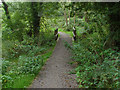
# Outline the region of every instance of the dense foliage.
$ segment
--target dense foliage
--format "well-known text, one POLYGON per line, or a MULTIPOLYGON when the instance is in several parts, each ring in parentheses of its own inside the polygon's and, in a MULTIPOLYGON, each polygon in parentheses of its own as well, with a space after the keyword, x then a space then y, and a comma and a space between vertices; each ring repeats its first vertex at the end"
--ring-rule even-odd
MULTIPOLYGON (((53 30, 51 30, 51 26, 48 25, 49 21, 50 23, 50 19, 48 20, 46 16, 47 16, 47 14, 43 9, 47 8, 50 4, 52 8, 52 4, 54 3, 37 3, 33 2, 23 3, 9 3, 3 2, 3 4, 2 6, 4 11, 3 15, 2 28, 2 58, 3 56, 2 65, 2 84, 3 88, 23 88, 28 86, 32 81, 38 73, 41 68, 44 64, 47 59, 48 58, 49 58, 52 53, 53 49, 55 45, 54 35, 54 29, 52 28, 53 30), (15 82, 18 81, 18 83, 15 82)), ((52 14, 52 10, 49 10, 48 13, 51 12, 52 14)))
POLYGON ((73 14, 74 17, 74 11, 76 11, 76 22, 75 26, 77 31, 77 42, 74 42, 72 47, 67 44, 67 47, 71 49, 73 53, 72 59, 73 57, 74 61, 73 63, 76 63, 77 65, 76 69, 77 81, 79 83, 79 87, 82 88, 120 88, 120 84, 119 80, 120 74, 119 76, 120 70, 119 72, 120 66, 119 68, 120 58, 120 50, 119 52, 120 46, 119 37, 120 32, 119 23, 119 13, 116 11, 120 10, 119 5, 120 7, 120 3, 72 3, 66 6, 67 7, 72 7, 72 10, 71 15, 73 14), (114 17, 115 15, 115 19, 110 17, 114 17), (115 30, 110 30, 113 29, 115 30))
POLYGON ((119 68, 120 58, 120 29, 120 3, 96 3, 92 2, 84 3, 76 2, 62 3, 54 2, 48 3, 44 2, 35 2, 7 3, 2 0, 2 10, 4 10, 3 16, 2 27, 2 60, 2 80, 3 88, 23 88, 28 86, 38 73, 41 68, 44 64, 47 59, 52 53, 53 47, 55 46, 54 35, 54 29, 58 27, 62 31, 71 34, 74 25, 77 31, 77 41, 71 46, 67 44, 67 47, 71 49, 73 53, 72 57, 74 61, 72 62, 77 64, 75 71, 77 77, 76 79, 78 83, 80 88, 120 88, 120 84, 119 80, 120 74, 119 68))

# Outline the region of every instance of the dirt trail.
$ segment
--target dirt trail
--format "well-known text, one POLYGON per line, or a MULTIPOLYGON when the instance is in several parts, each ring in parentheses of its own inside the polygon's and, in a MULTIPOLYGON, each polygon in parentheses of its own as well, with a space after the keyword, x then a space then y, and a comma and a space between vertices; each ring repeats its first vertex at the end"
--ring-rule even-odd
POLYGON ((52 55, 48 60, 43 68, 40 72, 39 74, 30 86, 29 88, 73 88, 77 87, 77 84, 75 79, 75 75, 73 74, 69 74, 69 72, 74 68, 69 64, 68 63, 72 60, 70 59, 71 55, 70 52, 65 48, 64 44, 64 40, 68 42, 68 43, 72 43, 71 38, 69 37, 70 36, 64 33, 60 32, 59 31, 60 37, 56 45, 55 50, 54 50, 52 55))

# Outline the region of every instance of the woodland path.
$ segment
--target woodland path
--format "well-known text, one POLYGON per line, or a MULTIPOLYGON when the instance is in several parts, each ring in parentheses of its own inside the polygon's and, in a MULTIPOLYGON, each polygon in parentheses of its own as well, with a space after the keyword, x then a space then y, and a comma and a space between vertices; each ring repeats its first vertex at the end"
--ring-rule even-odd
POLYGON ((65 48, 64 44, 64 40, 71 44, 72 42, 71 36, 70 38, 69 35, 62 32, 59 32, 60 36, 60 37, 56 45, 52 55, 48 60, 44 66, 43 67, 39 74, 30 86, 29 88, 77 88, 77 83, 75 79, 75 75, 73 74, 68 73, 73 70, 73 66, 72 66, 68 63, 72 60, 70 59, 71 55, 70 52, 66 49, 68 48, 65 48))

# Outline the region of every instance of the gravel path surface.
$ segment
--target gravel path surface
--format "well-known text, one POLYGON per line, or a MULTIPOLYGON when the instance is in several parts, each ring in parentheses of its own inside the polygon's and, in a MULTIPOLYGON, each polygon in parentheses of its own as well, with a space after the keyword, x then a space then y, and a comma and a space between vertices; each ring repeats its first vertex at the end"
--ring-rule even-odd
POLYGON ((72 41, 70 37, 68 37, 70 36, 64 33, 60 32, 59 31, 60 37, 56 45, 55 50, 54 50, 52 55, 48 60, 42 69, 39 74, 30 86, 29 88, 75 88, 77 87, 77 83, 75 79, 75 75, 73 74, 68 73, 73 70, 73 66, 72 66, 69 64, 67 64, 71 61, 70 57, 71 55, 69 51, 65 48, 64 44, 64 40, 68 42, 68 43, 72 43, 72 41))

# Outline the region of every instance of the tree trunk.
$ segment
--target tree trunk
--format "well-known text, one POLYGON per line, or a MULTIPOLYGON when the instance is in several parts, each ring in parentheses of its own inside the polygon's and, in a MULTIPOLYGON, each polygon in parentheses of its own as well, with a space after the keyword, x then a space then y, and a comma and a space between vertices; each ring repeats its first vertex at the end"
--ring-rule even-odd
POLYGON ((69 11, 69 26, 70 24, 70 9, 69 11))
POLYGON ((7 16, 7 19, 10 19, 9 11, 8 10, 8 5, 3 1, 5 0, 1 0, 4 6, 3 8, 4 8, 6 16, 7 16))
POLYGON ((66 14, 66 10, 64 10, 64 15, 66 22, 66 26, 68 26, 67 15, 66 14))
MULTIPOLYGON (((39 35, 40 24, 40 20, 41 16, 38 16, 38 9, 37 11, 38 6, 37 8, 38 4, 37 2, 32 2, 31 6, 32 10, 31 14, 32 12, 32 19, 33 27, 33 31, 34 37, 38 37, 39 35)), ((41 2, 40 4, 42 5, 41 2)))
POLYGON ((86 11, 85 16, 85 21, 88 22, 88 16, 87 15, 88 13, 86 11))
POLYGON ((9 13, 8 6, 5 2, 4 0, 1 0, 3 5, 3 8, 5 12, 5 14, 9 23, 7 24, 9 28, 13 31, 14 30, 12 24, 11 19, 9 13))

